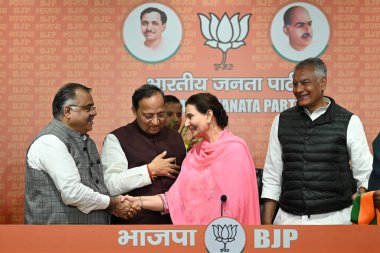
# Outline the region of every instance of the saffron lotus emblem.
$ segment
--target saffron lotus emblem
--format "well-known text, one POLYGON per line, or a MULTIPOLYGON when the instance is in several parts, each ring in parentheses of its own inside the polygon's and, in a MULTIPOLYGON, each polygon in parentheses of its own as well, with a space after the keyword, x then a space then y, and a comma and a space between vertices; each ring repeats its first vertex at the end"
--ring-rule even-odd
POLYGON ((197 13, 200 19, 201 31, 203 35, 206 40, 205 44, 213 48, 217 48, 221 50, 223 55, 222 61, 220 64, 216 64, 216 67, 225 69, 228 68, 232 68, 232 64, 226 64, 227 52, 230 49, 236 49, 245 44, 244 40, 247 36, 249 31, 249 20, 252 14, 248 14, 239 19, 239 13, 235 14, 230 19, 225 12, 220 20, 215 14, 211 13, 209 18, 203 14, 197 13))
POLYGON ((222 252, 229 252, 229 249, 226 248, 227 243, 230 242, 234 241, 237 233, 237 225, 222 225, 224 226, 218 225, 212 225, 214 235, 216 240, 223 243, 224 244, 224 248, 219 250, 222 252))

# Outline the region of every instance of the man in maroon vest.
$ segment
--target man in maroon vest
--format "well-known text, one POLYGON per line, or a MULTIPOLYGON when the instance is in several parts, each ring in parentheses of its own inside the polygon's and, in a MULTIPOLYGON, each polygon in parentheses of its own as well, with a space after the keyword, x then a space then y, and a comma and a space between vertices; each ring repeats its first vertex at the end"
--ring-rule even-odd
MULTIPOLYGON (((185 147, 182 138, 179 133, 165 126, 165 107, 164 94, 158 87, 146 84, 135 91, 132 97, 132 111, 136 119, 132 122, 113 131, 106 136, 104 143, 101 157, 106 185, 112 195, 127 194, 133 196, 155 195, 166 192, 174 182, 179 172, 180 167, 186 154, 185 147)), ((111 223, 121 224, 170 224, 172 223, 169 215, 162 215, 161 213, 147 210, 143 210, 132 218, 127 221, 117 217, 113 217, 111 223)))

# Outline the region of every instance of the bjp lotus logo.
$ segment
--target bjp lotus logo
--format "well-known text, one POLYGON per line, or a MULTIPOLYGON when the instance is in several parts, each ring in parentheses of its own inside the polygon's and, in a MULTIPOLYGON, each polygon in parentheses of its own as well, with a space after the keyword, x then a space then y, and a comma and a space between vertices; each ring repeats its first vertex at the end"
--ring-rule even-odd
POLYGON ((231 64, 226 64, 227 54, 228 49, 236 49, 245 44, 244 40, 247 36, 249 31, 249 20, 252 14, 248 14, 239 19, 239 12, 230 18, 228 16, 225 12, 220 20, 215 14, 211 13, 209 18, 202 14, 198 14, 200 21, 201 27, 201 31, 203 35, 206 40, 205 44, 213 48, 217 48, 221 50, 223 55, 222 58, 222 62, 219 64, 215 64, 215 69, 232 69, 233 65, 231 64))
POLYGON ((205 233, 205 242, 206 248, 209 253, 215 253, 228 252, 232 253, 237 252, 242 252, 245 246, 246 240, 244 228, 242 226, 239 222, 232 218, 223 216, 216 219, 211 222, 207 227, 205 233))
POLYGON ((229 249, 226 248, 227 243, 235 240, 235 238, 237 231, 237 225, 231 226, 233 225, 223 225, 225 226, 217 225, 212 225, 214 234, 216 240, 223 243, 224 244, 224 248, 219 251, 224 252, 229 252, 229 249))

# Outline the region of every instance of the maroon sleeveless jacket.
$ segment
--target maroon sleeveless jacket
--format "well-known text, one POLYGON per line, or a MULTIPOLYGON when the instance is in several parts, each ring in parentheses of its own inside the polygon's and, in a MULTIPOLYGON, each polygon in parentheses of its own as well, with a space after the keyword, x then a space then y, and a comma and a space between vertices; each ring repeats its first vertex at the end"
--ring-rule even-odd
MULTIPOLYGON (((115 135, 119 141, 128 161, 128 169, 150 163, 155 157, 164 151, 167 151, 166 158, 171 157, 176 157, 176 161, 177 165, 181 166, 186 154, 184 143, 179 133, 165 126, 161 130, 158 134, 151 135, 144 132, 139 126, 136 120, 131 123, 115 130, 111 133, 115 135)), ((122 219, 113 217, 112 222, 115 223, 140 224, 170 224, 172 223, 169 215, 163 215, 159 212, 143 210, 135 216, 127 221, 122 219)), ((157 177, 153 183, 149 185, 128 192, 128 195, 135 196, 146 196, 159 194, 167 192, 175 180, 165 177, 157 177)))

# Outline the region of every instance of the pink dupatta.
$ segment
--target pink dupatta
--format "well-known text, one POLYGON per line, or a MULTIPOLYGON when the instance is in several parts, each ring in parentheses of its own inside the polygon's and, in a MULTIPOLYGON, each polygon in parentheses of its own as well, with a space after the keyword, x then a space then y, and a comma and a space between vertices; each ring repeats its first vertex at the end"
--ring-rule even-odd
POLYGON ((224 215, 234 218, 244 225, 256 225, 260 224, 260 215, 258 191, 254 163, 245 142, 240 138, 234 135, 228 130, 224 130, 219 139, 215 142, 211 143, 205 140, 195 145, 187 155, 182 165, 181 172, 175 183, 165 195, 168 202, 169 210, 173 224, 184 224, 205 225, 221 215, 220 206, 221 201, 220 198, 223 194, 227 196, 227 201, 225 202, 224 215))

